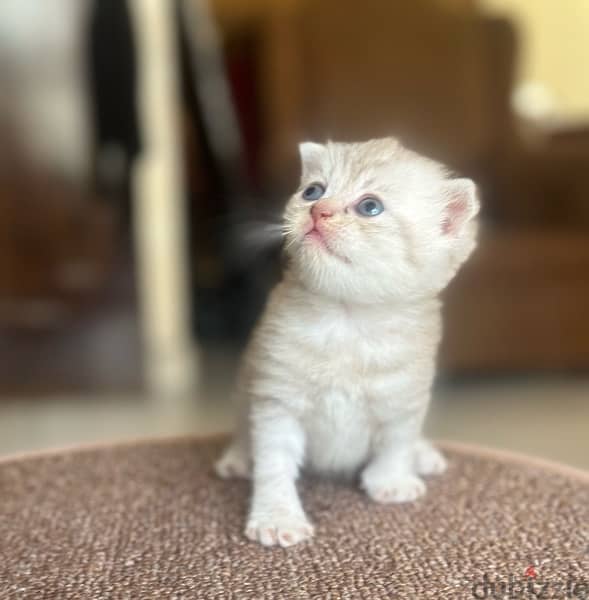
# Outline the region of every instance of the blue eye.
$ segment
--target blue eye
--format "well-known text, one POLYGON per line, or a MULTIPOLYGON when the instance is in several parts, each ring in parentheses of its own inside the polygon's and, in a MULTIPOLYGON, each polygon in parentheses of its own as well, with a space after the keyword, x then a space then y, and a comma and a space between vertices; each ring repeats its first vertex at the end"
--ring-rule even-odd
POLYGON ((323 196, 325 192, 325 188, 322 184, 318 183, 313 183, 305 188, 302 194, 303 199, 309 201, 314 201, 319 199, 323 196))
POLYGON ((376 216, 380 214, 384 211, 384 206, 378 198, 370 196, 364 198, 356 205, 355 209, 358 214, 365 217, 372 217, 376 216))

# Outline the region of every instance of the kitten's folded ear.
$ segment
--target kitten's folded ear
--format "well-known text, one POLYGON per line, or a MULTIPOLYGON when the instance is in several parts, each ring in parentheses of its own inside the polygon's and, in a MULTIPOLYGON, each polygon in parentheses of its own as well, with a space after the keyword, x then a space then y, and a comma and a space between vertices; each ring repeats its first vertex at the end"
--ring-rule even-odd
POLYGON ((320 144, 312 142, 304 142, 299 144, 299 152, 301 160, 303 177, 306 174, 318 171, 322 162, 326 147, 320 144))
POLYGON ((442 222, 442 230, 444 234, 456 237, 460 236, 463 228, 467 223, 475 217, 479 210, 480 205, 478 199, 476 186, 472 180, 464 178, 460 178, 447 181, 445 185, 444 194, 445 204, 443 221, 442 222))

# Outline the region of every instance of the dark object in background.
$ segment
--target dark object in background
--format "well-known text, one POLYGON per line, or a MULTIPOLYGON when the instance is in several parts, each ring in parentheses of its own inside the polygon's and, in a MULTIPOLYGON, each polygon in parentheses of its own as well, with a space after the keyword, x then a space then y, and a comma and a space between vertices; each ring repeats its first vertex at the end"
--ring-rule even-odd
POLYGON ((98 191, 119 202, 124 220, 128 221, 130 217, 131 175, 132 164, 141 148, 137 109, 137 70, 132 26, 127 0, 93 0, 88 28, 88 46, 89 96, 92 104, 95 135, 95 185, 98 191))
POLYGON ((259 148, 259 128, 254 65, 240 54, 227 60, 215 42, 215 24, 203 7, 192 10, 180 2, 179 45, 184 104, 185 169, 188 175, 190 239, 194 309, 194 332, 201 342, 220 341, 240 344, 245 341, 262 308, 278 262, 275 249, 243 260, 232 224, 237 213, 247 208, 262 210, 261 193, 256 188, 256 153, 259 148))

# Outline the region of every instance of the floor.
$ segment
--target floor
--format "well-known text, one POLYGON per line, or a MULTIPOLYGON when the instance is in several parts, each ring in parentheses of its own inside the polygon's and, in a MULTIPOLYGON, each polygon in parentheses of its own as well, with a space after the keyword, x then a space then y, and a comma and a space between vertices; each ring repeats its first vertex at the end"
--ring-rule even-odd
MULTIPOLYGON (((203 371, 207 376, 199 392, 184 398, 153 398, 136 394, 104 394, 5 399, 0 402, 0 455, 75 445, 152 436, 168 436, 182 434, 203 434, 230 430, 233 423, 233 410, 228 399, 234 359, 221 359, 203 371)), ((426 431, 435 438, 453 440, 518 451, 589 469, 589 378, 521 378, 514 380, 476 380, 441 384, 436 387, 426 431)))

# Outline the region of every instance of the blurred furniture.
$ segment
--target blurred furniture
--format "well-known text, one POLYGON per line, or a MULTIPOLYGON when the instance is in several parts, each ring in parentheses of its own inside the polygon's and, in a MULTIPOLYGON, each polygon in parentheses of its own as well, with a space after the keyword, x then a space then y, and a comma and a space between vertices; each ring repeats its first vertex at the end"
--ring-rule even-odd
POLYGON ((589 232, 542 229, 531 230, 497 228, 483 230, 480 246, 447 291, 445 309, 445 333, 440 354, 441 367, 447 372, 470 372, 556 370, 587 370, 589 366, 589 321, 587 314, 589 303, 589 232))
POLYGON ((79 186, 25 160, 14 141, 11 146, 12 154, 0 151, 0 286, 0 327, 44 328, 60 325, 79 308, 92 301, 105 287, 112 272, 119 224, 112 206, 102 202, 79 186))
POLYGON ((243 530, 249 496, 249 481, 221 481, 213 475, 211 465, 225 440, 176 439, 94 447, 0 461, 0 521, 2 525, 0 579, 5 597, 29 599, 70 598, 179 598, 226 599, 363 598, 367 600, 433 598, 444 600, 471 597, 486 598, 490 581, 516 584, 520 590, 532 579, 539 590, 542 582, 569 583, 576 597, 584 597, 589 560, 583 524, 589 523, 589 473, 532 459, 469 447, 446 445, 450 468, 446 474, 429 480, 427 496, 417 502, 391 506, 372 503, 353 484, 303 478, 300 487, 303 504, 318 527, 314 540, 288 550, 264 548, 245 539, 243 530))
POLYGON ((136 300, 133 288, 130 264, 121 258, 121 240, 118 214, 114 206, 77 185, 25 160, 4 127, 4 140, 11 153, 0 151, 0 328, 0 398, 61 393, 103 393, 109 391, 136 390, 141 387, 141 356, 136 315, 136 300))
POLYGON ((121 391, 137 391, 141 386, 141 358, 132 267, 125 236, 129 162, 140 149, 135 118, 132 43, 123 0, 60 0, 48 6, 38 2, 11 0, 0 7, 0 131, 3 143, 0 149, 0 299, 0 396, 121 391))

